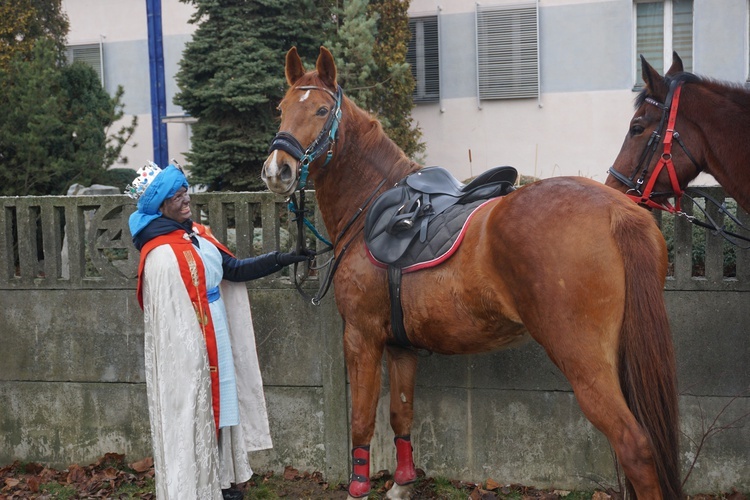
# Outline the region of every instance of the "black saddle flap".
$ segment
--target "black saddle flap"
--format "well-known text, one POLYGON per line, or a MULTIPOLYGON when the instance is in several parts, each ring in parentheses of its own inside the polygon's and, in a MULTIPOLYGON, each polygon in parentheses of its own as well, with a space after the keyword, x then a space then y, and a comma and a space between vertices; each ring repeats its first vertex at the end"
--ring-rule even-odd
POLYGON ((392 262, 398 259, 406 250, 419 230, 418 224, 407 231, 403 231, 397 238, 388 237, 388 229, 394 217, 400 215, 399 210, 409 200, 410 190, 404 186, 397 186, 388 190, 378 197, 367 213, 365 227, 365 238, 369 241, 368 246, 372 246, 375 236, 380 236, 377 243, 378 253, 384 262, 392 262))
POLYGON ((381 262, 391 264, 399 260, 413 244, 427 245, 428 225, 439 215, 455 205, 466 205, 504 195, 513 190, 513 185, 517 177, 517 171, 512 167, 497 167, 484 173, 466 185, 458 181, 445 169, 438 167, 427 167, 407 176, 394 187, 383 193, 374 201, 366 216, 364 234, 366 243, 373 256, 381 262))

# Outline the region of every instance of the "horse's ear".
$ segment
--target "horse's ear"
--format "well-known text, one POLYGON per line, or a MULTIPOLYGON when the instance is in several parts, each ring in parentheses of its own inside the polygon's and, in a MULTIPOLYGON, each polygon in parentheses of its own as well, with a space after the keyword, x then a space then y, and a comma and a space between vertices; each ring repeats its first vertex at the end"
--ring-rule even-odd
POLYGON ((681 59, 675 51, 673 51, 673 61, 671 66, 669 70, 667 71, 666 76, 673 76, 684 71, 683 63, 681 59))
POLYGON ((641 54, 642 70, 642 77, 647 89, 651 95, 657 98, 665 99, 668 90, 663 78, 647 61, 641 54))
POLYGON ((292 86, 305 74, 305 69, 294 45, 286 54, 285 69, 285 73, 286 79, 289 85, 292 86))
POLYGON ((319 55, 316 64, 318 75, 325 84, 335 89, 337 88, 336 77, 337 79, 337 69, 331 52, 321 45, 319 55))

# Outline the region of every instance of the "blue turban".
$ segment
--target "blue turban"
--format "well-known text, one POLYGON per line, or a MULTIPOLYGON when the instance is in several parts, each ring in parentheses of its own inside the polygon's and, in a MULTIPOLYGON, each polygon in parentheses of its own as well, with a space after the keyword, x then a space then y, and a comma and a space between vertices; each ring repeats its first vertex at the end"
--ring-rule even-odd
POLYGON ((174 196, 181 187, 188 188, 188 182, 183 172, 178 168, 170 164, 158 174, 138 200, 136 212, 132 213, 129 219, 130 234, 134 237, 140 232, 152 221, 162 216, 162 214, 159 209, 164 201, 174 196))

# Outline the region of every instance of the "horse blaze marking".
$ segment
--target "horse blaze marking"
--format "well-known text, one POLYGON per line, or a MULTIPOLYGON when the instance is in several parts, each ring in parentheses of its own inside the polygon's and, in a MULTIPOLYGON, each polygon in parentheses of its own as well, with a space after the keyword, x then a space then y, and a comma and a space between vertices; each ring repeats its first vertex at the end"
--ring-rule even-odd
POLYGON ((278 165, 276 159, 278 151, 279 150, 274 150, 272 153, 272 158, 268 165, 267 171, 275 176, 278 172, 278 165))

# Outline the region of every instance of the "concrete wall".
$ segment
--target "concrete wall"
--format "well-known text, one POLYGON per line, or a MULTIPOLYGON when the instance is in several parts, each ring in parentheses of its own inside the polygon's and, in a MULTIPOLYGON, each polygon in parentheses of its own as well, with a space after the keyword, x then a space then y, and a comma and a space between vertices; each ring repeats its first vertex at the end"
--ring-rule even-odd
MULTIPOLYGON (((143 369, 143 318, 134 296, 136 252, 130 245, 126 222, 134 203, 122 196, 0 198, 0 340, 5 354, 0 365, 0 466, 15 460, 38 461, 58 467, 91 463, 106 452, 125 453, 131 461, 151 454, 143 369)), ((420 361, 413 436, 416 463, 430 475, 477 481, 488 479, 570 489, 615 483, 609 444, 581 414, 567 382, 538 345, 532 343, 513 350, 472 356, 425 355, 420 361)), ((691 230, 679 222, 673 234, 678 241, 673 260, 676 275, 669 279, 665 293, 677 349, 683 438, 681 449, 684 471, 690 465, 699 439, 718 415, 718 426, 737 424, 707 440, 688 485, 688 491, 750 490, 750 421, 750 370, 750 251, 736 250, 736 277, 724 277, 721 268, 723 246, 717 237, 708 239, 705 277, 690 276, 691 230)), ((316 308, 301 298, 285 275, 249 282, 260 361, 265 384, 274 448, 251 456, 254 469, 282 471, 285 465, 323 472, 330 481, 346 480, 349 468, 348 398, 341 342, 342 326, 331 294, 316 308)), ((243 256, 276 249, 287 227, 284 202, 269 193, 194 194, 194 211, 243 256)), ((393 434, 388 427, 387 382, 384 378, 373 450, 373 471, 394 468, 393 434)), ((315 279, 307 284, 308 293, 318 289, 315 279)))

